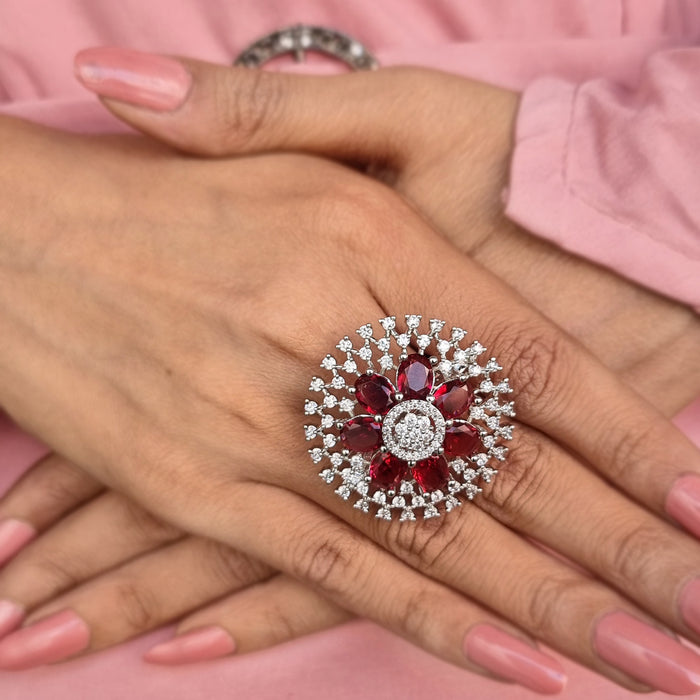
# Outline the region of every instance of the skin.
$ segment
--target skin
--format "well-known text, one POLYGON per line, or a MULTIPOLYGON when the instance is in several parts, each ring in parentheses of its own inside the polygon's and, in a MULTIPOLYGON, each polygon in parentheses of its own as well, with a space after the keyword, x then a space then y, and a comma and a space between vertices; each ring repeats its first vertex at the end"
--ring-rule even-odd
MULTIPOLYGON (((619 322, 626 307, 622 304, 601 322, 600 320, 596 321, 593 315, 586 316, 588 304, 579 303, 579 315, 571 314, 571 308, 577 307, 569 305, 569 313, 564 313, 564 302, 552 304, 552 296, 541 283, 541 275, 531 274, 529 284, 527 281, 528 276, 523 275, 521 270, 518 270, 516 251, 518 255, 525 249, 535 265, 534 271, 553 269, 562 263, 562 256, 548 247, 523 242, 526 240, 516 228, 504 224, 502 217, 496 213, 497 208, 491 200, 492 216, 485 216, 483 212, 490 209, 481 205, 483 202, 481 198, 486 194, 478 192, 483 187, 483 178, 475 177, 474 189, 478 191, 471 196, 459 198, 457 202, 451 200, 451 205, 446 208, 445 205, 450 203, 446 194, 444 202, 435 196, 436 193, 428 185, 429 178, 425 175, 425 181, 415 175, 411 178, 411 163, 414 163, 415 171, 424 173, 426 163, 413 153, 414 161, 407 157, 402 168, 392 166, 391 159, 388 156, 382 159, 379 155, 375 159, 367 159, 375 164, 373 167, 376 169, 376 162, 384 160, 383 179, 391 181, 404 196, 408 197, 416 206, 421 207, 424 215, 428 217, 436 227, 439 227, 443 233, 452 239, 462 251, 471 252, 483 264, 490 267, 512 284, 527 298, 536 301, 540 293, 540 305, 545 313, 555 320, 558 313, 573 328, 570 328, 574 333, 578 330, 582 337, 599 351, 602 358, 613 369, 617 369, 621 361, 619 357, 619 350, 630 346, 629 340, 637 333, 644 335, 642 331, 651 327, 652 318, 660 317, 666 319, 669 315, 671 318, 667 326, 663 327, 665 339, 671 339, 679 343, 678 347, 684 347, 684 339, 688 332, 696 332, 692 315, 682 307, 660 299, 635 288, 627 283, 616 279, 592 266, 575 261, 567 262, 565 259, 563 263, 569 265, 569 270, 575 272, 576 276, 572 277, 572 284, 569 287, 569 297, 573 304, 574 299, 580 299, 580 285, 573 284, 574 281, 585 281, 592 288, 592 294, 599 294, 602 298, 613 288, 620 291, 627 301, 635 301, 635 312, 631 319, 626 319, 624 323, 619 322), (451 220, 454 223, 465 220, 461 217, 468 209, 471 211, 473 226, 466 228, 463 226, 451 228, 449 224, 451 220), (650 309, 649 315, 645 318, 643 309, 650 309), (453 215, 447 216, 445 212, 455 211, 453 215), (434 204, 431 211, 430 203, 434 204), (509 270, 511 277, 508 277, 509 270)), ((659 538, 660 550, 663 548, 669 558, 671 569, 677 577, 687 576, 698 568, 698 549, 691 539, 673 531, 672 528, 666 525, 655 515, 652 515, 649 511, 660 514, 664 490, 678 468, 670 464, 662 470, 663 476, 645 490, 644 493, 634 492, 639 487, 633 482, 630 472, 638 474, 645 469, 644 459, 636 460, 632 468, 627 465, 629 458, 623 460, 625 463, 625 470, 615 470, 614 474, 608 473, 621 489, 627 489, 648 506, 649 511, 645 511, 627 500, 627 498, 610 487, 600 482, 582 465, 568 457, 557 446, 558 441, 567 442, 566 438, 573 441, 577 449, 588 457, 595 464, 596 460, 595 452, 589 449, 586 455, 586 446, 581 443, 576 443, 576 439, 570 430, 567 432, 562 425, 553 424, 546 426, 547 421, 544 421, 545 425, 537 424, 541 411, 527 409, 528 397, 526 393, 522 398, 526 407, 526 421, 547 432, 553 439, 546 442, 548 452, 545 452, 546 457, 563 468, 569 470, 568 473, 581 479, 581 487, 588 490, 591 498, 602 497, 604 504, 617 513, 623 513, 623 519, 629 518, 627 524, 631 527, 638 527, 642 524, 652 528, 659 538)), ((524 487, 527 480, 521 477, 529 471, 525 467, 527 460, 526 456, 516 457, 515 478, 510 484, 506 483, 502 491, 496 491, 496 483, 493 489, 485 496, 485 501, 481 507, 496 517, 488 521, 480 521, 480 517, 476 509, 463 509, 455 522, 462 521, 460 526, 446 526, 446 529, 450 527, 478 528, 480 522, 483 522, 484 532, 490 532, 497 519, 524 532, 525 534, 536 536, 548 544, 571 557, 599 575, 601 580, 606 580, 613 587, 618 586, 629 591, 631 583, 626 577, 610 568, 615 555, 615 538, 608 538, 609 550, 598 562, 593 559, 593 551, 586 551, 577 537, 572 537, 567 541, 552 539, 550 531, 549 537, 547 531, 552 525, 546 522, 546 517, 541 523, 528 522, 528 518, 533 519, 534 513, 530 516, 527 514, 527 500, 531 497, 535 501, 546 498, 547 492, 531 494, 524 487), (521 463, 523 468, 518 469, 517 464, 521 463), (518 495, 518 488, 523 492, 518 495), (517 475, 520 472, 520 479, 517 475), (524 498, 527 493, 527 499, 524 498)), ((577 600, 566 600, 566 607, 577 607, 577 614, 583 615, 578 619, 578 627, 573 627, 575 629, 585 629, 585 625, 580 626, 580 620, 587 617, 592 620, 592 613, 604 608, 607 604, 630 609, 627 601, 616 598, 610 598, 610 590, 599 583, 583 583, 574 572, 563 571, 568 568, 533 550, 529 553, 528 567, 520 573, 519 581, 528 580, 528 576, 530 581, 538 580, 544 570, 557 577, 558 580, 575 588, 577 600)), ((438 238, 430 238, 433 233, 417 220, 413 220, 416 214, 400 207, 397 201, 389 197, 383 188, 376 189, 371 196, 388 197, 381 200, 381 206, 371 212, 372 216, 379 218, 363 222, 353 221, 352 235, 357 236, 356 232, 364 227, 370 226, 374 232, 381 230, 382 235, 386 236, 387 228, 391 227, 391 221, 395 221, 395 216, 400 216, 402 225, 418 228, 422 232, 415 237, 416 249, 420 249, 420 242, 429 241, 424 250, 441 249, 443 245, 438 238), (391 217, 383 217, 382 214, 388 210, 394 215, 391 217), (381 192, 381 195, 376 195, 376 192, 381 192)), ((542 619, 538 619, 538 628, 546 631, 543 637, 549 643, 555 646, 625 684, 630 683, 615 670, 608 668, 601 661, 590 655, 590 651, 585 649, 581 639, 563 639, 571 636, 571 617, 567 624, 563 615, 561 620, 552 619, 561 612, 560 610, 543 610, 542 619), (564 634, 565 623, 569 627, 564 634)), ((316 499, 324 504, 328 510, 339 513, 341 517, 346 518, 358 527, 358 528, 378 540, 401 558, 404 558, 415 565, 417 562, 422 570, 432 575, 433 577, 444 580, 446 571, 437 571, 419 556, 417 559, 415 551, 406 556, 407 543, 401 541, 407 539, 400 534, 400 528, 392 528, 394 533, 378 532, 375 523, 369 524, 354 517, 354 514, 346 514, 339 505, 326 499, 327 494, 321 494, 319 490, 317 497, 316 490, 310 485, 310 491, 316 499)), ((281 174, 291 176, 297 161, 277 156, 274 165, 267 167, 272 159, 259 159, 258 161, 238 161, 245 164, 246 178, 241 178, 240 182, 236 182, 236 186, 241 188, 235 193, 240 196, 241 190, 245 190, 245 183, 253 171, 253 178, 257 185, 263 180, 268 185, 272 181, 278 189, 272 188, 278 199, 281 191, 282 196, 290 197, 289 184, 283 177, 276 179, 275 176, 281 174), (262 171, 258 170, 258 179, 255 178, 256 170, 262 167, 262 171)), ((537 323, 537 329, 552 328, 540 317, 523 313, 523 302, 518 297, 498 286, 492 287, 492 279, 471 262, 471 267, 464 268, 464 271, 469 270, 470 276, 479 280, 471 289, 463 289, 460 292, 472 291, 473 298, 481 298, 484 295, 486 288, 500 298, 502 296, 504 307, 518 320, 522 313, 522 318, 526 318, 526 324, 521 328, 531 331, 529 323, 537 323)), ((637 368, 658 367, 658 369, 650 373, 647 371, 644 372, 645 382, 635 381, 634 371, 625 378, 632 383, 636 391, 648 392, 652 396, 660 384, 654 385, 655 381, 661 382, 658 378, 668 374, 668 366, 660 367, 657 340, 656 337, 651 345, 645 349, 641 343, 634 344, 632 350, 628 350, 627 361, 637 368)), ((643 586, 647 586, 648 590, 641 590, 639 585, 631 585, 631 597, 656 616, 658 619, 687 634, 688 632, 673 612, 662 605, 651 605, 652 595, 658 595, 661 590, 667 593, 663 597, 668 599, 669 577, 668 570, 664 572, 663 580, 650 580, 648 576, 643 586)), ((97 466, 94 466, 92 458, 87 459, 78 453, 78 462, 101 479, 120 487, 129 493, 131 488, 131 480, 139 480, 136 474, 123 467, 121 461, 118 463, 107 455, 100 455, 101 459, 95 461, 97 466)), ((115 278, 109 271, 101 278, 98 275, 92 275, 85 264, 87 261, 93 262, 96 252, 95 248, 90 247, 90 240, 84 241, 81 236, 80 243, 86 246, 86 250, 81 250, 76 254, 71 251, 71 256, 58 255, 59 279, 64 276, 71 278, 75 273, 71 265, 75 260, 65 260, 74 256, 77 258, 77 267, 81 272, 88 270, 89 285, 97 284, 88 288, 102 290, 105 278, 113 282, 115 278), (97 283, 93 278, 97 278, 97 283)), ((670 432, 671 429, 659 416, 654 416, 653 423, 658 424, 649 442, 644 444, 645 449, 650 449, 653 456, 658 460, 663 443, 680 441, 680 450, 677 456, 691 467, 694 459, 697 462, 697 457, 687 444, 684 444, 682 438, 670 432)), ((173 515, 164 504, 159 502, 157 490, 159 486, 162 488, 163 482, 159 481, 159 474, 149 474, 145 482, 143 480, 139 484, 145 487, 152 500, 147 499, 149 508, 184 529, 207 535, 212 533, 201 533, 202 524, 198 531, 196 522, 178 522, 179 518, 173 515), (152 491, 148 490, 148 479, 153 478, 155 486, 152 491)), ((604 374, 601 367, 597 365, 589 365, 587 360, 582 366, 596 367, 588 371, 593 371, 608 393, 604 395, 611 403, 617 403, 618 397, 610 394, 614 386, 616 392, 620 391, 626 407, 634 406, 638 416, 647 416, 649 419, 653 415, 648 408, 638 401, 632 393, 627 393, 606 374, 604 374)), ((78 144, 75 140, 69 147, 73 150, 76 148, 83 149, 82 153, 88 160, 97 157, 98 161, 104 165, 108 161, 111 163, 118 163, 121 155, 123 159, 124 144, 120 144, 119 155, 108 150, 113 142, 99 142, 96 157, 90 149, 98 142, 92 141, 89 147, 82 141, 78 144)), ((123 244, 126 262, 131 261, 132 265, 137 258, 150 273, 150 276, 158 279, 157 270, 151 270, 148 263, 153 264, 149 259, 141 238, 142 232, 135 242, 128 240, 123 244), (129 250, 129 246, 134 246, 141 255, 135 255, 129 250)), ((21 418, 24 415, 26 424, 32 426, 32 419, 39 420, 39 425, 35 429, 43 438, 45 435, 52 435, 52 425, 43 425, 35 414, 30 403, 24 414, 22 412, 23 404, 22 398, 26 396, 26 393, 16 390, 15 415, 21 418)), ((44 241, 41 247, 42 253, 39 255, 36 250, 29 251, 29 268, 32 264, 39 266, 47 261, 55 265, 55 258, 51 258, 46 252, 55 248, 50 241, 44 241)), ((205 149, 195 140, 186 143, 178 143, 173 134, 177 134, 177 126, 174 131, 171 123, 161 135, 171 143, 202 153, 205 149)), ((302 161, 306 179, 309 177, 309 172, 313 172, 314 168, 321 168, 317 183, 327 183, 328 172, 324 169, 332 166, 314 161, 302 161)), ((165 156, 157 151, 145 151, 148 157, 139 161, 138 167, 148 169, 148 164, 160 160, 161 165, 173 156, 165 156)), ((401 246, 394 245, 390 250, 384 250, 384 244, 377 243, 377 238, 372 238, 372 244, 380 249, 379 258, 385 253, 384 260, 392 260, 392 264, 396 265, 396 252, 401 250, 401 246)), ((312 581, 323 592, 349 607, 348 602, 341 594, 339 597, 338 591, 328 589, 328 582, 312 581)), ((236 149, 231 144, 208 146, 208 154, 223 155, 224 152, 234 152, 236 149)), ((261 138, 266 137, 269 149, 289 147, 289 144, 279 140, 276 143, 273 137, 267 135, 264 128, 257 132, 261 134, 261 138)), ((513 609, 504 613, 526 629, 533 626, 533 619, 528 622, 513 609)), ((83 442, 91 444, 90 435, 82 425, 80 428, 68 421, 68 424, 74 431, 78 431, 83 442)), ((80 609, 80 601, 90 599, 90 596, 80 598, 80 592, 72 598, 69 597, 61 601, 64 606, 67 602, 72 604, 72 607, 80 609)), ((495 178, 490 186, 490 195, 492 199, 495 193, 500 190, 500 184, 502 184, 503 172, 495 178)), ((305 204, 313 196, 313 186, 310 191, 292 192, 296 202, 300 196, 305 204)), ((321 348, 321 344, 315 348, 316 356, 308 358, 308 373, 312 371, 312 361, 323 355, 328 344, 321 348)), ((464 665, 463 659, 455 660, 453 649, 431 649, 456 662, 464 665)), ((452 304, 447 303, 452 313, 461 314, 461 294, 455 298, 452 304)), ((671 392, 672 400, 668 401, 669 411, 672 403, 676 406, 684 400, 683 393, 680 389, 677 394, 671 392)), ((341 153, 326 143, 328 154, 334 156, 352 156, 355 159, 362 154, 341 153)), ((110 174, 120 187, 127 187, 133 181, 122 183, 118 166, 110 174)), ((196 105, 197 92, 194 93, 195 106, 204 116, 218 113, 214 109, 205 109, 206 105, 196 105)), ((230 182, 230 172, 224 163, 209 164, 207 169, 211 173, 212 169, 216 172, 217 168, 223 170, 226 167, 227 181, 230 182)), ((333 210, 342 214, 340 221, 344 221, 345 216, 357 216, 356 207, 348 207, 348 210, 333 210)), ((62 451, 68 455, 77 451, 64 436, 55 438, 60 441, 62 438, 66 444, 62 451)), ((333 178, 337 182, 351 175, 345 171, 333 170, 333 178)), ((161 534, 164 541, 177 538, 177 532, 168 530, 166 526, 165 534, 161 534)), ((31 136, 55 143, 55 135, 40 134, 31 136)), ((523 542, 504 539, 504 543, 511 547, 523 547, 523 542)), ((353 205, 359 196, 367 196, 364 192, 352 189, 353 205)), ((309 233, 307 229, 303 240, 293 239, 297 245, 309 244, 307 237, 309 233)), ((407 270, 411 269, 409 261, 398 261, 398 266, 407 270)), ((486 601, 500 610, 508 607, 493 600, 486 601)), ((270 575, 269 570, 257 572, 258 578, 264 578, 270 575)), ((488 335, 489 327, 482 317, 482 328, 488 335)), ((120 267, 119 272, 128 274, 132 267, 120 267)), ((37 290, 42 288, 43 280, 34 280, 37 290)), ((177 115, 176 118, 192 119, 192 114, 177 115)), ((132 281, 132 287, 142 284, 141 278, 132 281)), ((576 348, 577 358, 585 356, 577 345, 576 348)), ((225 80, 220 76, 208 78, 203 75, 201 79, 225 80)), ((45 592, 36 596, 39 601, 48 597, 45 592)), ((576 523, 576 518, 584 515, 580 513, 574 513, 572 525, 576 523)), ((695 377, 692 362, 687 363, 691 370, 691 377, 695 377)), ((470 329, 479 325, 478 319, 475 319, 475 323, 468 324, 470 329)), ((332 619, 331 610, 337 611, 337 608, 328 608, 328 619, 332 619)), ((482 338, 482 330, 474 331, 474 336, 482 338)), ((246 251, 246 242, 238 240, 244 252, 246 251)), ((31 551, 31 547, 27 549, 24 555, 20 555, 17 566, 21 564, 21 557, 31 551)), ((348 140, 349 136, 341 127, 338 132, 344 133, 343 137, 348 140)), ((284 579, 279 576, 271 581, 281 581, 284 589, 284 579)), ((204 177, 199 169, 195 182, 204 177)), ((135 148, 129 155, 139 159, 135 148)), ((505 536, 504 531, 494 530, 493 534, 500 533, 498 536, 505 536)), ((321 144, 317 144, 316 148, 309 148, 314 151, 322 150, 321 144)), ((322 241, 315 240, 316 246, 321 246, 321 251, 323 252, 322 241)), ((117 254, 122 251, 122 244, 117 246, 115 251, 117 254)), ((179 468, 184 460, 180 459, 174 461, 179 468)), ((138 191, 138 187, 132 185, 133 189, 128 191, 133 196, 134 190, 138 191)), ((530 438, 535 441, 541 439, 533 433, 530 438)), ((167 463, 172 464, 172 455, 165 453, 165 456, 170 458, 167 463)), ((447 169, 454 165, 448 162, 442 164, 447 169)), ((411 295, 397 294, 397 300, 411 295)), ((213 133, 225 134, 231 131, 220 130, 213 133)), ((176 183, 173 180, 166 182, 171 188, 176 183)), ((249 198, 253 198, 257 193, 248 191, 249 198)), ((28 317, 35 318, 37 309, 32 309, 33 313, 28 317)), ((286 387, 284 376, 277 378, 286 387)), ((132 178, 134 166, 132 162, 129 177, 132 178)), ((353 189, 356 183, 355 176, 351 177, 353 189)), ((235 203, 240 207, 244 199, 242 198, 235 203)), ((634 556, 629 571, 634 570, 634 556)), ((216 187, 222 187, 221 180, 217 181, 216 187)), ((353 242, 342 238, 345 245, 353 242)), ((214 118, 225 119, 226 115, 220 115, 214 118)), ((40 546, 41 538, 32 547, 40 546)), ((448 639, 454 639, 454 633, 448 635, 448 639)), ((177 221, 171 221, 170 225, 177 226, 177 221)), ((100 498, 113 498, 116 496, 108 495, 100 498)), ((182 163, 178 171, 178 176, 182 172, 182 163)), ((244 275, 247 267, 240 267, 244 275)), ((497 340, 502 333, 494 333, 497 340)), ((256 244, 260 244, 261 238, 256 238, 256 244)), ((517 366, 517 353, 513 355, 517 366)), ((548 488, 555 488, 556 484, 550 484, 548 488)), ((641 552, 639 553, 639 565, 641 566, 641 552)), ((182 614, 182 609, 172 615, 182 614)), ((389 238, 397 234, 389 232, 389 238)), ((146 128, 153 133, 154 127, 146 128)), ((171 328, 168 333, 178 332, 171 328)), ((238 213, 246 207, 237 208, 238 213)), ((396 291, 387 291, 392 296, 396 291)), ((123 631, 119 633, 123 636, 128 636, 123 631)), ((162 215, 158 207, 153 208, 162 215)), ((527 464, 531 472, 533 465, 527 464)), ((207 506, 211 509, 211 498, 207 506)), ((41 151, 48 147, 46 142, 41 151)), ((154 407, 148 406, 149 410, 154 411, 154 407)), ((74 517, 80 513, 80 510, 73 514, 74 517)), ((429 644, 418 642, 430 648, 429 644)), ((364 319, 360 317, 356 325, 364 319)), ((182 362, 182 358, 176 358, 178 362, 182 362)), ((162 170, 159 170, 159 177, 162 176, 162 170)), ((303 464, 301 455, 298 461, 303 464)), ((348 280, 348 284, 352 284, 353 280, 348 280)), ((440 304, 446 303, 440 298, 440 304)), ((114 364, 108 364, 113 370, 114 364)), ((167 494, 176 498, 176 494, 167 494)), ((222 277, 222 282, 229 277, 222 277)), ((270 562, 274 565, 278 563, 277 561, 270 562)), ((419 631, 418 638, 424 631, 419 631)), ((95 449, 94 442, 90 448, 95 449)), ((197 544, 190 545, 196 549, 197 544)), ((466 259, 459 264, 467 263, 466 259)), ((525 269, 533 269, 526 265, 525 269)), ((289 293, 289 289, 285 289, 285 293, 289 293)), ((560 591, 552 591, 552 593, 560 593, 560 591)), ((93 592, 92 600, 96 600, 93 592)), ((174 416, 179 419, 176 411, 174 416)), ((391 242, 396 243, 396 237, 391 242)), ((40 268, 45 273, 45 267, 40 268)), ((94 318, 100 318, 98 313, 94 318)), ((251 319, 245 319, 251 324, 251 319)), ((299 380, 304 385, 304 379, 299 380)), ((619 439, 622 440, 622 430, 619 439)), ((504 480, 499 476, 499 482, 504 480)), ((293 570, 298 575, 301 572, 293 570)), ((229 590, 232 586, 229 580, 229 590)), ((446 581, 454 586, 452 581, 446 581)), ((251 147, 249 138, 247 143, 251 147)), ((320 206, 316 203, 316 210, 320 206)), ((272 250, 268 249, 268 256, 272 250)), ((186 477, 187 471, 182 473, 186 477)), ((246 582, 253 582, 245 578, 246 582)), ((2 590, 2 583, 0 583, 0 590, 2 590)), ((240 80, 237 81, 240 89, 240 80)), ((146 292, 150 292, 150 289, 145 289, 146 292)), ((499 350, 499 359, 502 353, 499 350)), ((366 609, 361 611, 367 614, 366 609)), ((269 202, 264 206, 269 207, 269 202)), ((320 208, 327 206, 325 203, 320 208)), ((175 265, 177 260, 172 260, 175 265)), ((472 283, 467 283, 466 288, 472 283)), ((290 386, 289 391, 294 391, 290 386)), ((529 400, 532 401, 533 397, 529 397, 529 400)), ((521 450, 522 455, 526 450, 521 450)), ((99 507, 104 509, 104 504, 99 507)), ((202 94, 206 94, 202 88, 202 94)), ((455 170, 455 178, 458 172, 455 170)), ((70 407, 64 407, 70 411, 70 407)), ((15 498, 17 497, 17 491, 15 492, 15 498)), ((441 536, 447 537, 447 533, 441 536)), ((470 594, 472 591, 464 591, 470 594)), ((285 254, 289 255, 288 249, 285 254)), ((669 462, 668 456, 665 461, 669 462)), ((591 535, 590 531, 585 534, 591 535)), ((600 533, 601 538, 603 535, 602 531, 600 533)), ((165 212, 167 222, 167 211, 165 212)), ((500 139, 493 139, 498 142, 500 139)), ((375 318, 370 315, 368 318, 375 318)), ((168 449, 171 449, 168 442, 168 449)), ((6 580, 3 573, 3 580, 6 580)), ((338 241, 333 242, 338 245, 338 241)), ((303 358, 305 363, 307 358, 303 358)), ((102 427, 98 421, 98 426, 102 427)), ((580 407, 583 412, 583 406, 580 407)), ((355 605, 357 611, 358 605, 355 605)), ((70 541, 70 537, 66 541, 70 541)), ((406 634, 406 630, 402 630, 406 634)))

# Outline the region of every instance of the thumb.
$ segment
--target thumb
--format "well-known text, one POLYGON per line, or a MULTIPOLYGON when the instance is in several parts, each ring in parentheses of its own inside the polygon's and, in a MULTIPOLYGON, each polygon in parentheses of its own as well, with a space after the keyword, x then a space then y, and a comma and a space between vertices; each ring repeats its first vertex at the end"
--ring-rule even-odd
POLYGON ((381 160, 395 163, 417 139, 419 129, 413 114, 408 120, 415 97, 415 84, 409 75, 414 69, 395 69, 327 76, 305 76, 226 66, 123 49, 106 47, 83 50, 75 58, 76 76, 82 84, 102 97, 105 105, 119 118, 137 129, 184 151, 202 155, 219 156, 275 150, 296 150, 361 161, 381 160))

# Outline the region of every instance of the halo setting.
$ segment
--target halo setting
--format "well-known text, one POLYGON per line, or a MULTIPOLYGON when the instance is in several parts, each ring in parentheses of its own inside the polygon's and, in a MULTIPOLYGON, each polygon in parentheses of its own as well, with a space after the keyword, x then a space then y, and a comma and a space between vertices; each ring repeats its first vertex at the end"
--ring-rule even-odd
POLYGON ((477 481, 490 482, 497 472, 493 462, 505 460, 507 449, 501 442, 511 440, 513 426, 501 423, 503 418, 515 416, 513 402, 501 402, 501 396, 512 391, 507 379, 495 377, 503 369, 493 357, 483 364, 478 361, 486 349, 477 341, 463 347, 466 330, 455 328, 444 338, 445 321, 430 319, 428 332, 420 332, 420 315, 405 315, 405 330, 398 328, 394 315, 378 321, 384 332, 375 337, 371 323, 358 328, 359 343, 346 336, 336 344, 341 356, 326 355, 320 365, 331 378, 313 377, 309 386, 312 397, 305 401, 305 415, 319 417, 315 423, 305 426, 306 440, 321 442, 308 450, 314 464, 325 463, 320 475, 329 485, 340 478, 336 493, 346 501, 355 493, 354 507, 365 512, 376 506, 376 517, 389 520, 398 512, 400 520, 416 520, 417 513, 427 518, 439 516, 441 503, 448 512, 461 503, 460 496, 471 501, 481 490, 477 481))

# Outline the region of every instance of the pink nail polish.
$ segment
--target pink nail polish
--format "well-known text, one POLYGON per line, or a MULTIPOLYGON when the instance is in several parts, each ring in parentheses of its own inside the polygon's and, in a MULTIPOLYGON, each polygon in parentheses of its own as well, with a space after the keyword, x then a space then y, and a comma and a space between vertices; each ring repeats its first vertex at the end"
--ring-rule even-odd
POLYGON ((665 507, 667 513, 695 536, 700 538, 700 476, 689 474, 680 477, 674 482, 667 496, 665 507))
POLYGON ((153 663, 167 665, 177 665, 212 659, 230 654, 235 651, 235 643, 233 639, 223 628, 216 626, 209 626, 187 632, 155 646, 144 655, 144 660, 153 663))
POLYGON ((25 611, 22 606, 12 601, 6 600, 0 600, 0 639, 16 629, 21 623, 25 615, 25 611))
POLYGON ((548 656, 526 643, 491 625, 481 624, 470 629, 464 639, 464 653, 468 659, 497 675, 516 682, 534 691, 544 694, 553 694, 563 691, 567 678, 561 665, 553 658, 548 656))
POLYGON ((640 681, 658 690, 671 694, 682 695, 695 693, 700 687, 700 657, 663 632, 626 613, 619 611, 608 614, 601 618, 596 627, 594 638, 595 648, 602 659, 640 681))
POLYGON ((64 610, 41 620, 25 628, 19 630, 0 640, 0 670, 19 670, 59 661, 80 652, 88 646, 90 635, 88 626, 80 617, 71 610, 64 610))
POLYGON ((75 58, 75 68, 76 76, 84 86, 102 96, 119 100, 158 111, 170 111, 180 106, 186 98, 192 83, 191 75, 180 61, 159 55, 119 48, 104 47, 83 50, 75 58))
POLYGON ((25 522, 14 519, 5 519, 0 522, 0 565, 4 564, 16 554, 37 535, 37 532, 32 526, 25 522))
POLYGON ((700 578, 695 578, 685 585, 679 597, 679 608, 682 616, 687 625, 700 635, 700 578))

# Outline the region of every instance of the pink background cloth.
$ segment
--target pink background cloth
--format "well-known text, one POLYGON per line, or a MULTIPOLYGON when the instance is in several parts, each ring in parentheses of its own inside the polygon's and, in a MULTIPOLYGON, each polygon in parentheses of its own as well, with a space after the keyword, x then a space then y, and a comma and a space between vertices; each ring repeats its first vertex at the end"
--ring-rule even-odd
MULTIPOLYGON (((0 14, 0 111, 83 133, 123 129, 72 77, 72 56, 83 47, 110 44, 228 63, 249 43, 275 29, 300 22, 327 25, 354 36, 375 52, 383 65, 414 64, 444 69, 525 92, 519 117, 507 204, 508 214, 536 233, 700 309, 700 199, 695 196, 695 164, 699 150, 700 64, 700 5, 694 1, 533 0, 430 0, 410 2, 403 0, 237 0, 91 0, 4 0, 0 14)), ((14 674, 0 674, 0 696, 5 700, 40 700, 150 698, 339 698, 530 698, 533 693, 479 678, 442 663, 368 623, 357 622, 264 652, 175 670, 143 665, 139 654, 167 633, 163 631, 92 657, 59 666, 14 674)), ((7 422, 0 424, 0 490, 10 484, 44 449, 7 422)), ((623 698, 632 695, 565 660, 571 679, 566 698, 623 698)), ((700 403, 681 414, 678 421, 700 441, 700 403)))

